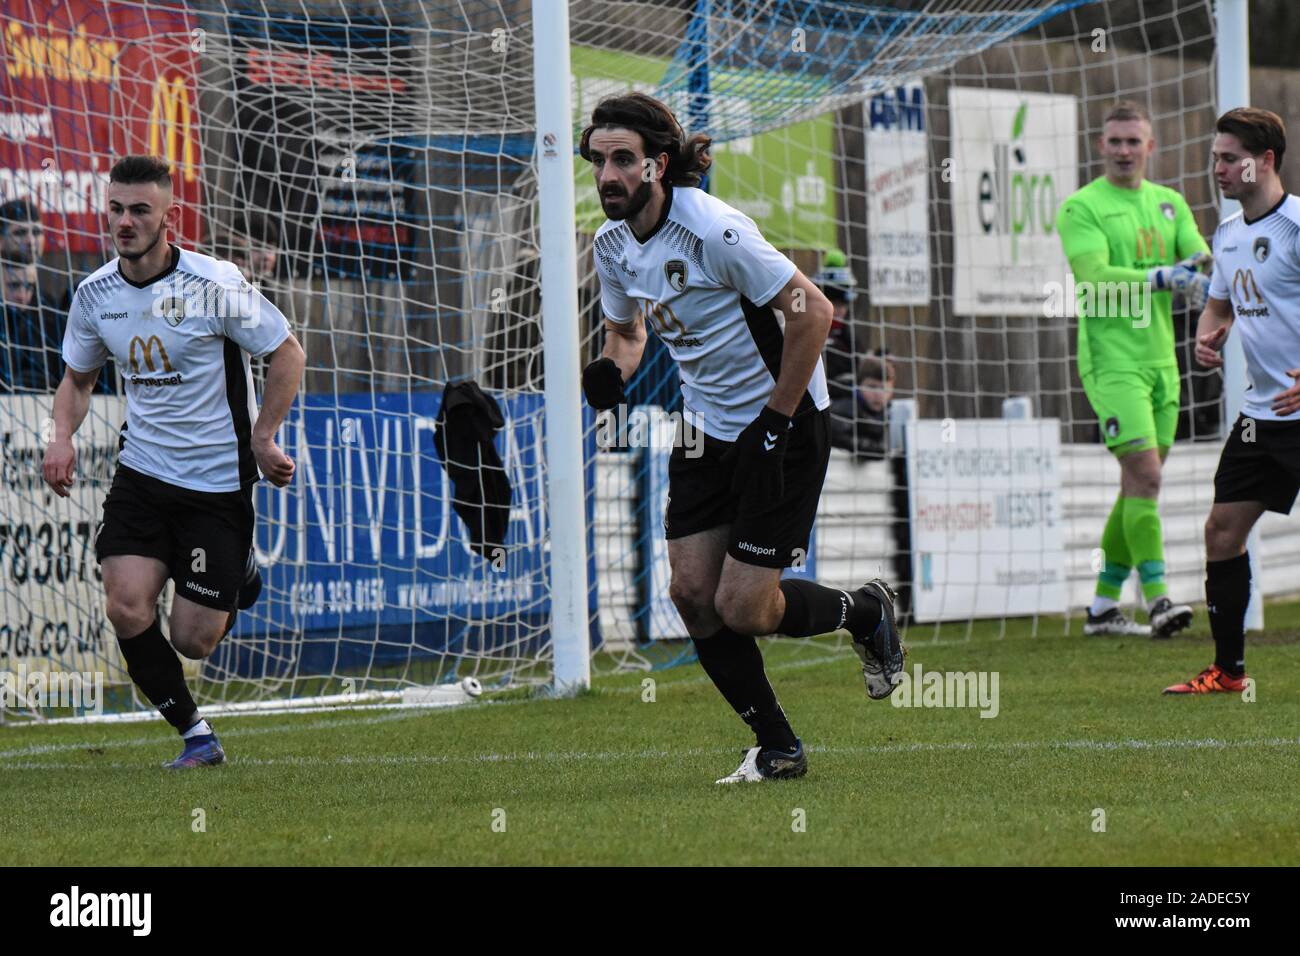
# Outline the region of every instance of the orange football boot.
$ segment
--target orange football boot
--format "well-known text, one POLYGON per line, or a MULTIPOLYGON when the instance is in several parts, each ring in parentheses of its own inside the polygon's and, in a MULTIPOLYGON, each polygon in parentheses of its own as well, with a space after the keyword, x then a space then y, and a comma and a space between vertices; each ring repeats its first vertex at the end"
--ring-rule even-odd
POLYGON ((1227 674, 1215 663, 1187 682, 1172 685, 1164 689, 1163 694, 1202 694, 1218 692, 1239 693, 1246 689, 1246 674, 1236 677, 1227 674))

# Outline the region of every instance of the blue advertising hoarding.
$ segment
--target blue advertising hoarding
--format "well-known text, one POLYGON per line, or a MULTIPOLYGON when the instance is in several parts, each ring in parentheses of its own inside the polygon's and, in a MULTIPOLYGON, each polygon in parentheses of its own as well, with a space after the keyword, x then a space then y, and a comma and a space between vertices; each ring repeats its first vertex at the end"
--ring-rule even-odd
MULTIPOLYGON (((452 490, 433 442, 441 392, 429 392, 308 395, 301 399, 281 430, 280 445, 298 466, 292 486, 281 490, 261 481, 256 490, 257 548, 268 564, 261 569, 267 587, 253 611, 241 613, 234 635, 219 647, 210 664, 245 678, 332 673, 443 655, 534 657, 550 638, 549 537, 546 532, 543 401, 541 394, 496 395, 507 422, 494 441, 512 485, 511 519, 503 548, 482 557, 470 549, 467 530, 452 508, 452 490)), ((595 445, 591 429, 585 427, 589 585, 589 608, 597 609, 592 526, 595 445)), ((593 645, 600 643, 593 615, 593 645)))

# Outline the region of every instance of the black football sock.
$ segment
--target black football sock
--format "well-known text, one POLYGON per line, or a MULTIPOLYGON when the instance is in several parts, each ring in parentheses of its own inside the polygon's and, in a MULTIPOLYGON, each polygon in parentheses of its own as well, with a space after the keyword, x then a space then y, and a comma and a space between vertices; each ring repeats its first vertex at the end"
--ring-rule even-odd
POLYGON ((130 677, 145 696, 168 722, 180 732, 193 725, 197 716, 196 705, 185 683, 182 666, 176 654, 163 635, 159 621, 156 617, 152 624, 137 636, 125 640, 119 639, 119 645, 130 677))
POLYGON ((777 630, 779 634, 795 637, 820 635, 846 627, 856 634, 872 634, 881 620, 882 609, 879 601, 859 591, 847 592, 805 580, 783 579, 779 584, 786 601, 786 609, 777 630))
POLYGON ((1232 677, 1241 676, 1244 672, 1245 617, 1250 595, 1251 576, 1248 554, 1243 554, 1236 557, 1219 561, 1207 561, 1206 594, 1208 616, 1216 647, 1215 663, 1232 677))
POLYGON ((777 629, 777 633, 792 637, 814 636, 835 631, 847 625, 851 614, 853 602, 846 592, 822 586, 813 581, 793 579, 783 579, 779 586, 785 600, 785 610, 777 629))
POLYGON ((700 663, 715 685, 735 711, 755 732, 759 746, 765 749, 793 750, 796 745, 796 737, 765 674, 762 655, 755 639, 724 627, 711 637, 694 641, 700 663))

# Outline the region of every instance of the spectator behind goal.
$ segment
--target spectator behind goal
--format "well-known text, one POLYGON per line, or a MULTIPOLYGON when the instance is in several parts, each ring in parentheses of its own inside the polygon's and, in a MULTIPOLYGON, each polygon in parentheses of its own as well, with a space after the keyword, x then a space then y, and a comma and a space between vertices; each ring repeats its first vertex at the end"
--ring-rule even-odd
POLYGON ((861 460, 879 460, 888 456, 888 409, 894 393, 896 374, 895 367, 882 352, 873 352, 862 359, 858 365, 856 385, 849 394, 832 399, 831 408, 831 446, 849 451, 861 460))

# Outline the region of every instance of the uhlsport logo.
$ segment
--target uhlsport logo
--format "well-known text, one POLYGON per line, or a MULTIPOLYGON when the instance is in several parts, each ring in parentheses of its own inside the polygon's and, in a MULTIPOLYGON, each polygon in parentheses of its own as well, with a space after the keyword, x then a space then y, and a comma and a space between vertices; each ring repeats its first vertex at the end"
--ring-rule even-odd
POLYGON ((56 893, 51 898, 50 926, 62 928, 94 927, 129 927, 135 937, 150 936, 152 900, 151 894, 147 892, 100 893, 82 892, 79 886, 73 885, 68 893, 56 893))
POLYGON ((187 589, 197 592, 206 596, 219 599, 221 594, 219 589, 213 589, 202 586, 192 581, 187 580, 185 585, 187 589))
POLYGON ((0 670, 0 708, 16 708, 33 710, 68 709, 83 713, 102 714, 104 677, 102 672, 69 672, 39 669, 29 670, 26 663, 19 663, 14 670, 0 670))

